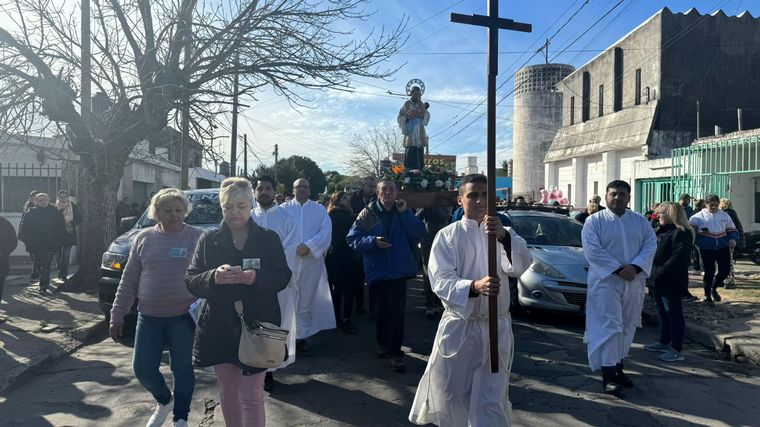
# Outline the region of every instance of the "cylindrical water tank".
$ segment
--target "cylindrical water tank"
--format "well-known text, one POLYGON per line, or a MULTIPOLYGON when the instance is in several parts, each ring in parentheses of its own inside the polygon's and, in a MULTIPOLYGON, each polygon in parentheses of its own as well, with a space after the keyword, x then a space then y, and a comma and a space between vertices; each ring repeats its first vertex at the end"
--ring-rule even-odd
POLYGON ((555 85, 574 71, 574 66, 563 64, 542 64, 524 67, 515 73, 513 136, 513 194, 526 196, 535 200, 540 199, 538 191, 544 185, 544 158, 557 131, 562 126, 562 94, 555 89, 555 85))

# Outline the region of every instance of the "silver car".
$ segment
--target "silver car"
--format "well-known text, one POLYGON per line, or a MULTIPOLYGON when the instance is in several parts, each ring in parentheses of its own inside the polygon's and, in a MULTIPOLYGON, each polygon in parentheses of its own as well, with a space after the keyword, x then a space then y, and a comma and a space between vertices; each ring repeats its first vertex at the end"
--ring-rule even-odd
POLYGON ((581 237, 582 225, 566 216, 554 213, 520 210, 501 213, 508 217, 512 227, 527 243, 534 261, 527 271, 517 280, 510 283, 512 306, 513 311, 518 311, 523 308, 534 308, 570 312, 584 312, 586 300, 588 264, 583 254, 581 237))

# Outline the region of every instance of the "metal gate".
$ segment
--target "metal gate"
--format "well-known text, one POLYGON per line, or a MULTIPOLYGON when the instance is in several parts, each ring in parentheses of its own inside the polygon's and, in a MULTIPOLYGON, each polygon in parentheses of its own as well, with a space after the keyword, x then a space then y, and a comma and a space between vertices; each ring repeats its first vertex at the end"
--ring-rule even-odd
POLYGON ((653 203, 659 203, 667 201, 674 201, 673 185, 670 178, 655 178, 653 179, 644 179, 636 180, 636 203, 635 210, 641 213, 647 212, 653 203))

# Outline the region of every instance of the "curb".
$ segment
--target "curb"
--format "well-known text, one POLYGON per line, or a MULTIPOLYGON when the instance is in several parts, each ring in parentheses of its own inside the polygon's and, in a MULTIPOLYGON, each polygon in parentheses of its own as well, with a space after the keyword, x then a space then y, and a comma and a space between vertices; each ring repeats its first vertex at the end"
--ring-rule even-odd
POLYGON ((107 331, 107 324, 105 319, 92 319, 82 325, 67 332, 67 336, 59 345, 56 349, 40 360, 32 361, 27 364, 11 369, 0 382, 0 396, 5 394, 9 389, 31 377, 43 370, 50 365, 77 351, 89 343, 94 338, 107 331))
MULTIPOLYGON (((706 347, 713 348, 717 351, 726 355, 732 360, 742 363, 746 363, 760 367, 760 359, 755 351, 745 351, 745 348, 757 347, 757 344, 752 344, 748 342, 748 337, 740 336, 730 333, 721 333, 715 332, 706 327, 694 323, 686 319, 685 324, 685 337, 706 347)), ((659 326, 659 316, 643 309, 642 316, 646 323, 659 326)))

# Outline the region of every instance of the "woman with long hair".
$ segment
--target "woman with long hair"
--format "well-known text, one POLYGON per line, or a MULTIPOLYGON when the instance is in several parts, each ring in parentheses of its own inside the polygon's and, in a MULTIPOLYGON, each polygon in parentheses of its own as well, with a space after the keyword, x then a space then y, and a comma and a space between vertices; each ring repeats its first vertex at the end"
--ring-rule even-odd
POLYGON ((657 248, 654 259, 650 279, 654 281, 653 293, 660 320, 660 341, 645 346, 646 350, 658 352, 662 352, 660 359, 667 362, 673 362, 683 360, 682 349, 685 327, 681 296, 684 285, 688 286, 688 276, 689 260, 695 235, 686 217, 683 207, 676 203, 666 202, 659 205, 655 212, 658 218, 660 225, 656 232, 657 238, 657 248))
POLYGON ((250 182, 244 178, 232 177, 222 181, 220 193, 223 219, 219 229, 206 232, 200 239, 185 280, 190 293, 206 300, 199 315, 193 353, 196 367, 214 366, 225 425, 237 427, 260 427, 265 425, 264 384, 266 369, 244 365, 238 358, 238 346, 242 329, 234 304, 237 300, 243 303, 243 319, 250 329, 256 321, 281 325, 281 314, 277 293, 286 287, 291 277, 282 244, 277 234, 256 224, 251 217, 253 190, 250 182))
POLYGON ((354 334, 358 332, 356 327, 351 320, 351 314, 357 286, 357 282, 361 280, 361 262, 358 254, 347 245, 346 238, 354 221, 354 217, 351 207, 349 192, 339 191, 332 194, 328 207, 328 214, 332 223, 332 243, 325 260, 335 313, 338 328, 347 333, 354 334))

